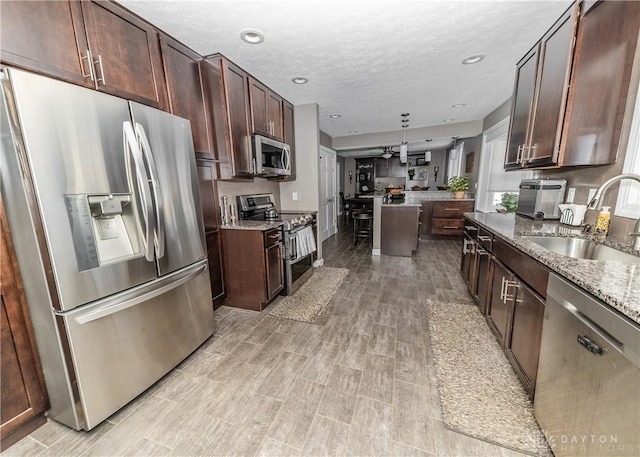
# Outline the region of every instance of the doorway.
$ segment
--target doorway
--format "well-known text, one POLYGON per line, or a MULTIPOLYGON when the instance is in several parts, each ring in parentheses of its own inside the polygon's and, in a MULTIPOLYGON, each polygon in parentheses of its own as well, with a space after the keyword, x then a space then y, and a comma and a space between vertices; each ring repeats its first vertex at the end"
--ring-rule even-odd
POLYGON ((319 212, 320 234, 321 241, 325 240, 337 232, 337 198, 336 175, 336 152, 323 146, 320 146, 319 161, 319 177, 320 197, 319 212))

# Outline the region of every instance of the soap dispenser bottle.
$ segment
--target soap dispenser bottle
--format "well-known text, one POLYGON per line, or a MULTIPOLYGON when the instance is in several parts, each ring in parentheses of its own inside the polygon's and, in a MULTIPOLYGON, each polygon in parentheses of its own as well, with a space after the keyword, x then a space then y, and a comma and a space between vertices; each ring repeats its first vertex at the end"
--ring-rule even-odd
POLYGON ((611 216, 610 213, 610 207, 604 206, 599 214, 596 219, 595 228, 594 232, 596 236, 604 237, 608 235, 611 216))

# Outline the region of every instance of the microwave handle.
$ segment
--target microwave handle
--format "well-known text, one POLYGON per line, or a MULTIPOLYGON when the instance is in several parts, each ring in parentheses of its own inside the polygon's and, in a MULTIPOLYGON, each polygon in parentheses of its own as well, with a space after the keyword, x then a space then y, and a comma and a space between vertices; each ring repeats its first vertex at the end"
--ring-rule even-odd
POLYGON ((290 159, 290 152, 287 148, 283 148, 282 151, 282 157, 283 165, 285 166, 285 170, 289 170, 290 171, 291 160, 290 159))

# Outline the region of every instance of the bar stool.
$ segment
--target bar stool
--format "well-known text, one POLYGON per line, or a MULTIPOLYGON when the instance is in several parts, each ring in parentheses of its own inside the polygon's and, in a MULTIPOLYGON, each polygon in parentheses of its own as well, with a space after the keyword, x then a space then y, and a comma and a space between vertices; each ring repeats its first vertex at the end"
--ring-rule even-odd
POLYGON ((361 211, 356 210, 353 214, 353 239, 352 250, 356 247, 359 239, 363 238, 367 240, 370 245, 372 234, 372 221, 373 217, 372 212, 367 210, 361 211))

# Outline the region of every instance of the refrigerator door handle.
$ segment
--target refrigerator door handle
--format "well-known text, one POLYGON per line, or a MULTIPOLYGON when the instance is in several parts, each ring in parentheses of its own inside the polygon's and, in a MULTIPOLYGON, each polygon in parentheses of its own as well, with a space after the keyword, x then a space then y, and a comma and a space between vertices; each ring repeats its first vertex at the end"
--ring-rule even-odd
POLYGON ((157 168, 151 147, 144 127, 140 124, 136 122, 136 131, 140 140, 142 151, 149 169, 152 187, 152 195, 155 203, 156 217, 156 234, 155 239, 157 251, 157 258, 162 258, 165 254, 165 226, 162 218, 163 210, 163 200, 160 187, 157 168))
POLYGON ((140 294, 140 290, 136 290, 123 295, 107 299, 104 304, 100 309, 88 312, 76 317, 75 320, 78 324, 82 325, 116 313, 163 294, 180 286, 190 281, 195 277, 209 269, 206 262, 193 269, 183 271, 181 275, 174 276, 164 279, 167 283, 148 292, 140 294))
POLYGON ((146 260, 150 262, 154 261, 153 239, 155 228, 155 217, 153 205, 150 194, 149 183, 149 179, 132 125, 128 120, 123 123, 123 132, 124 142, 131 154, 135 167, 135 177, 130 177, 131 181, 136 180, 141 199, 142 211, 145 224, 145 231, 143 240, 146 260))

